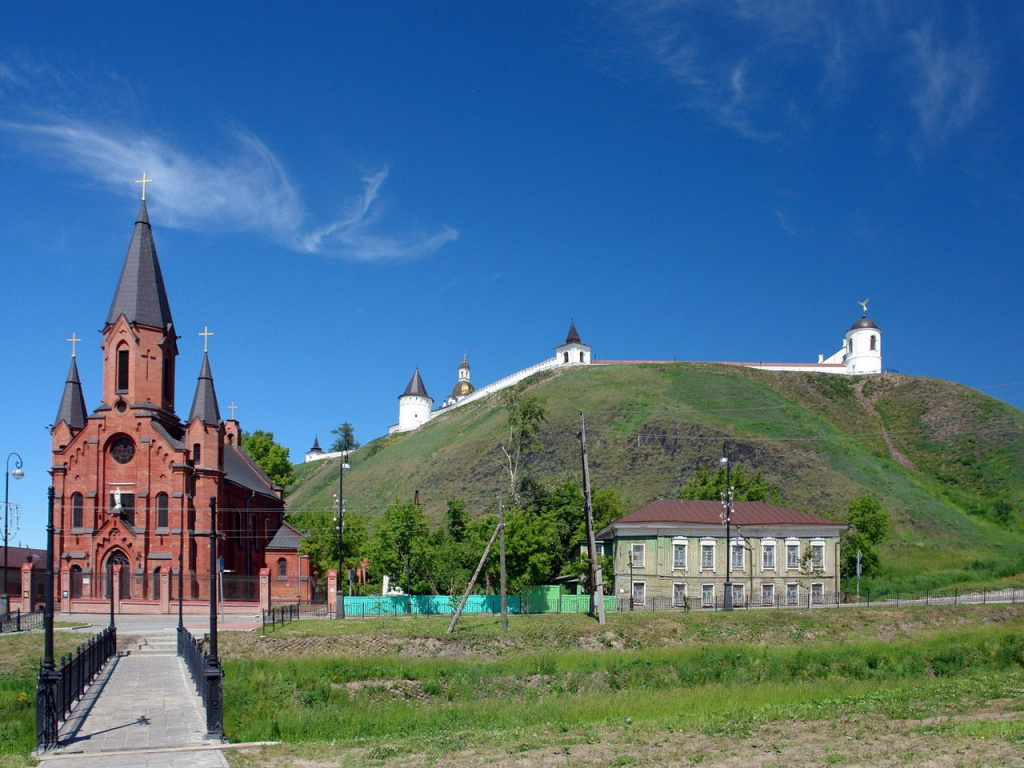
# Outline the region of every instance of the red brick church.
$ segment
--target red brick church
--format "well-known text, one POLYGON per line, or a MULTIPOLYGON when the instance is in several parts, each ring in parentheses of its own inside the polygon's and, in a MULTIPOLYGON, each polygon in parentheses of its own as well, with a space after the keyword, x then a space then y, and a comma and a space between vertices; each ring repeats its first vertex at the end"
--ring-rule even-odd
MULTIPOLYGON (((266 549, 283 523, 283 493, 243 450, 239 422, 221 418, 208 353, 204 352, 187 419, 180 419, 175 409, 177 337, 144 198, 102 332, 103 372, 101 404, 88 414, 73 349, 71 363, 52 433, 55 549, 60 565, 62 610, 105 610, 111 582, 119 586, 114 595, 121 611, 177 610, 179 569, 182 577, 184 601, 209 599, 211 496, 215 501, 219 554, 225 562, 225 600, 258 600, 259 571, 266 566, 266 549)), ((280 568, 281 552, 274 552, 274 575, 300 563, 296 547, 280 568)))

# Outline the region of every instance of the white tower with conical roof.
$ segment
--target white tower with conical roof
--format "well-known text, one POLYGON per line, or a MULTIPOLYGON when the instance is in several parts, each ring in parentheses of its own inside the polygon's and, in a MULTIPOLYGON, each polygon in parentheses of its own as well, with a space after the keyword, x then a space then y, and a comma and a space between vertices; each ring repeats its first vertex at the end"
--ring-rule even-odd
POLYGON ((399 422, 396 431, 401 432, 412 430, 421 426, 430 420, 433 401, 427 392, 417 367, 405 390, 399 397, 399 422))
POLYGON ((852 325, 845 335, 844 340, 844 353, 843 362, 850 375, 872 374, 882 373, 881 341, 881 330, 872 320, 867 317, 867 299, 861 305, 864 311, 862 317, 852 325))

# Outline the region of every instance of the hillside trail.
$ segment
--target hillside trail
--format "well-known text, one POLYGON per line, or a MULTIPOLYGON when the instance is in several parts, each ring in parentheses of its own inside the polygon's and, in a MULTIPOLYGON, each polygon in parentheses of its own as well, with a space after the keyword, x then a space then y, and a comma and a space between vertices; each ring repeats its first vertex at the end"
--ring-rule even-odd
POLYGON ((856 398, 870 415, 871 414, 878 423, 881 434, 889 452, 891 458, 909 470, 916 472, 918 471, 912 461, 896 448, 885 426, 883 419, 871 401, 864 395, 861 383, 859 383, 853 387, 856 398))

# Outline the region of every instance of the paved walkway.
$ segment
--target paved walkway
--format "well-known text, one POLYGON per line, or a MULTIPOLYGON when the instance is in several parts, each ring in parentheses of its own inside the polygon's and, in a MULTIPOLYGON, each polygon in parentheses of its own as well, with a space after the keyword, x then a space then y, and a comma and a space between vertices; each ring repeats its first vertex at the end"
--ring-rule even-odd
POLYGON ((60 730, 60 748, 40 756, 44 764, 111 768, 226 768, 228 764, 222 752, 222 742, 206 737, 205 712, 184 663, 176 654, 176 638, 163 633, 145 639, 127 654, 112 659, 60 730))

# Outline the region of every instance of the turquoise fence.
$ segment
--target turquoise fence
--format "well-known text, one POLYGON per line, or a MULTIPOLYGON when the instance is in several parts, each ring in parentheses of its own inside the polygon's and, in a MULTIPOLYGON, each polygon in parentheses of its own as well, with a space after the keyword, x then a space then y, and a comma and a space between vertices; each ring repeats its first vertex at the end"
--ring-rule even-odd
MULTIPOLYGON (((524 594, 526 613, 588 613, 590 609, 590 595, 573 595, 563 594, 558 586, 541 586, 528 589, 524 594)), ((604 596, 605 612, 611 612, 615 610, 615 596, 604 596)))
MULTIPOLYGON (((346 616, 365 616, 413 614, 429 615, 452 614, 457 609, 460 599, 439 595, 415 595, 403 596, 344 597, 344 604, 346 616)), ((501 609, 501 596, 491 595, 470 595, 463 610, 463 614, 499 614, 501 609)), ((509 595, 507 599, 508 612, 516 614, 521 613, 521 598, 517 595, 509 595)))

